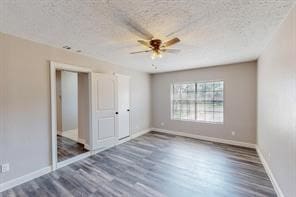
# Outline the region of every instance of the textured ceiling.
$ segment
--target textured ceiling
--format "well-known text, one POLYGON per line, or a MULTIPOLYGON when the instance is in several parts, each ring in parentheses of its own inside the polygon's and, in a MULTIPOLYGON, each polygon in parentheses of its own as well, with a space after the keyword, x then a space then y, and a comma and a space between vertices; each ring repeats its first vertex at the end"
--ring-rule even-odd
POLYGON ((116 64, 148 72, 159 72, 193 68, 246 61, 257 59, 263 49, 280 23, 287 15, 295 0, 109 0, 29 0, 0 0, 0 31, 60 48, 65 45, 71 46, 74 50, 82 50, 82 54, 90 56, 116 64), (146 49, 135 42, 142 37, 133 27, 148 31, 157 38, 168 39, 176 36, 180 38, 182 42, 172 47, 182 50, 179 54, 166 54, 160 59, 152 60, 149 54, 130 55, 129 52, 146 49), (152 66, 152 62, 159 67, 156 71, 152 66))

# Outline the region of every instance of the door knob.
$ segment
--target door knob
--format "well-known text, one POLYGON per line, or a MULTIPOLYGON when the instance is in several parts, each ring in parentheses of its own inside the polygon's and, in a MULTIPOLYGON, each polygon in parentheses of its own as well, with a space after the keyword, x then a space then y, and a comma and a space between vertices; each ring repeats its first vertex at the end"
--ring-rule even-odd
POLYGON ((128 113, 130 110, 131 109, 127 109, 128 113))
POLYGON ((115 112, 115 114, 120 114, 117 112, 115 112))

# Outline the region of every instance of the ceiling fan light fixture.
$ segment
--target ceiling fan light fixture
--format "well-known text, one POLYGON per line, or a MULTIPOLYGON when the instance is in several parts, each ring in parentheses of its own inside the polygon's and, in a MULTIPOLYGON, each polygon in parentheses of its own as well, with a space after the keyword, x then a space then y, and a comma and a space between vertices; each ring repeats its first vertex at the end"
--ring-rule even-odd
POLYGON ((151 59, 155 59, 157 56, 157 54, 154 50, 151 55, 151 59))
POLYGON ((153 51, 151 55, 151 59, 160 58, 162 58, 162 55, 160 51, 153 51))

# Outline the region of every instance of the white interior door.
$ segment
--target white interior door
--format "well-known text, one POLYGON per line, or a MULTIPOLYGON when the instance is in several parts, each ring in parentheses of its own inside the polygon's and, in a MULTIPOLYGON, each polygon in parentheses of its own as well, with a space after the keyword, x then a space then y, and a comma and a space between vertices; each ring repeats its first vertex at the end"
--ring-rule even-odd
POLYGON ((130 136, 130 77, 128 76, 121 75, 117 75, 118 95, 118 113, 119 111, 118 118, 118 139, 122 139, 126 137, 130 136))
POLYGON ((117 84, 116 77, 113 75, 94 73, 92 73, 92 111, 93 146, 93 150, 99 149, 106 148, 113 145, 117 142, 118 138, 117 125, 117 84))

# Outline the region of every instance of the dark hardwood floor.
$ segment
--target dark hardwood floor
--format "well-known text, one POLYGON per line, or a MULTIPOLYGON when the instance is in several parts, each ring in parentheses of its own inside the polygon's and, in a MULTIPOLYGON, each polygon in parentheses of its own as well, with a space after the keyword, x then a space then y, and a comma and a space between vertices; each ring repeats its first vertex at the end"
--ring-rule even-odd
POLYGON ((59 135, 57 135, 57 144, 58 160, 59 162, 73 157, 89 151, 84 148, 84 145, 66 137, 59 135))
POLYGON ((183 197, 191 196, 198 197, 221 197, 276 196, 271 183, 261 163, 255 150, 181 137, 153 132, 151 132, 145 135, 87 158, 29 182, 16 187, 2 193, 2 197, 15 196, 103 196, 115 196, 156 197, 160 196, 183 197))

